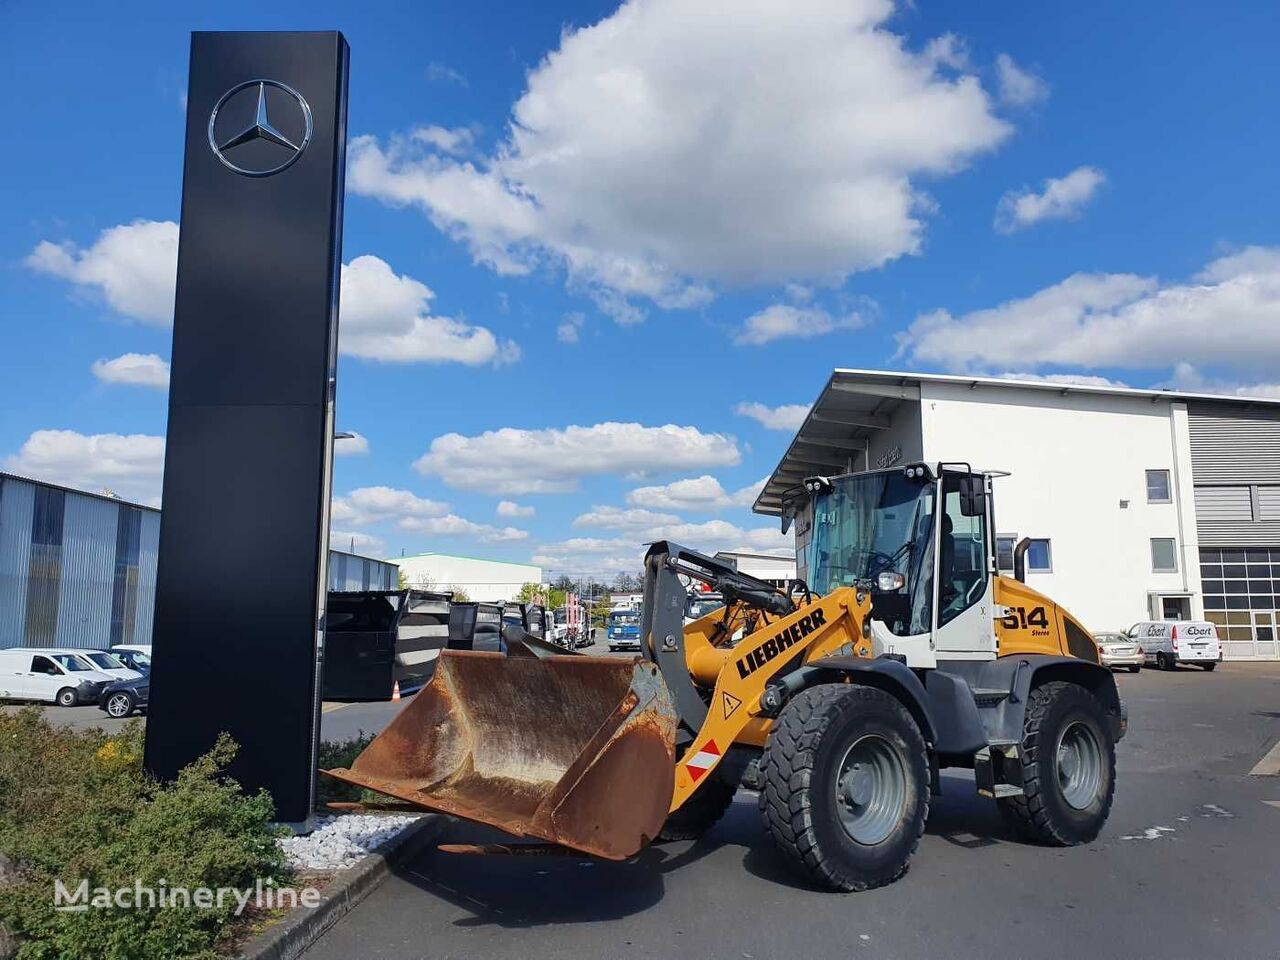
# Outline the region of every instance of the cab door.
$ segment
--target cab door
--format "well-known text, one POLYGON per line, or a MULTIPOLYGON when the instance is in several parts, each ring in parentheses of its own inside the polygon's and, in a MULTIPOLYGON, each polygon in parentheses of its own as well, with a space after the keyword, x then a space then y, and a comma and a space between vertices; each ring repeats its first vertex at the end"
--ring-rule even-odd
POLYGON ((938 512, 934 616, 935 651, 939 658, 987 659, 995 657, 993 603, 993 560, 990 532, 990 497, 987 490, 988 480, 982 475, 944 472, 941 479, 941 508, 938 512), (983 496, 975 499, 974 492, 979 490, 983 496), (975 485, 966 490, 966 484, 975 485))

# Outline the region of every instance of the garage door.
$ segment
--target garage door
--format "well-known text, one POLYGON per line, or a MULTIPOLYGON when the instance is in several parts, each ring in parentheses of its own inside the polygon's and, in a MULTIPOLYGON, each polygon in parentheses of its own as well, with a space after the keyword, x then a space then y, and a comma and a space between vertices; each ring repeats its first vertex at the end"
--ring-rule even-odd
POLYGON ((1277 626, 1280 620, 1280 547, 1250 547, 1241 549, 1209 548, 1200 550, 1202 583, 1206 619, 1217 624, 1225 658, 1239 660, 1280 659, 1280 642, 1277 638, 1277 626))

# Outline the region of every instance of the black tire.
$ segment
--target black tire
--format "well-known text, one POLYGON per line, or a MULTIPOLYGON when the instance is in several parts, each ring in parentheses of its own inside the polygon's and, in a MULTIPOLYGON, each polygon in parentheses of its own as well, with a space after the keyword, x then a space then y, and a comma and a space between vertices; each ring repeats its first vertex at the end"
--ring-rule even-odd
MULTIPOLYGON (((903 875, 920 841, 929 812, 931 770, 925 742, 910 712, 892 695, 874 688, 843 684, 824 684, 804 690, 787 703, 773 725, 760 765, 761 780, 760 807, 767 828, 784 857, 818 884, 837 891, 863 891, 888 884, 903 875), (860 803, 839 786, 847 761, 868 743, 883 754, 900 791, 900 801, 881 805, 889 832, 873 842, 859 842, 844 824, 860 803)), ((875 805, 867 802, 861 817, 875 805)))
POLYGON ((104 707, 106 713, 113 718, 124 718, 130 715, 135 707, 135 701, 133 696, 127 692, 122 692, 111 693, 107 698, 104 707))
MULTIPOLYGON (((1115 751, 1102 705, 1088 690, 1078 684, 1056 681, 1033 689, 1028 700, 1020 749, 1022 759, 1024 795, 1000 799, 999 804, 1009 823, 1027 839, 1053 846, 1073 846, 1096 839, 1108 817, 1113 801, 1115 785, 1115 751), (1063 772, 1058 756, 1065 737, 1081 737, 1081 728, 1097 749, 1098 778, 1091 790, 1086 780, 1083 791, 1090 796, 1086 804, 1078 795, 1073 802, 1069 801, 1062 782, 1063 772)), ((1079 789, 1071 786, 1072 777, 1068 776, 1068 790, 1079 789)), ((1076 762, 1085 767, 1078 752, 1076 762)))
POLYGON ((73 707, 79 704, 79 700, 78 695, 74 688, 61 688, 56 695, 56 703, 62 707, 73 707))
POLYGON ((1161 670, 1170 671, 1177 669, 1170 656, 1164 652, 1159 652, 1157 655, 1157 665, 1161 670))
POLYGON ((1141 669, 1141 665, 1132 665, 1128 667, 1129 673, 1135 674, 1139 673, 1141 669))
POLYGON ((1201 664, 1202 668, 1207 672, 1212 672, 1216 666, 1216 662, 1207 662, 1201 664))
POLYGON ((663 841, 691 840, 698 838, 718 822, 731 805, 737 788, 726 782, 713 772, 708 782, 704 783, 683 806, 669 815, 659 833, 658 840, 663 841))

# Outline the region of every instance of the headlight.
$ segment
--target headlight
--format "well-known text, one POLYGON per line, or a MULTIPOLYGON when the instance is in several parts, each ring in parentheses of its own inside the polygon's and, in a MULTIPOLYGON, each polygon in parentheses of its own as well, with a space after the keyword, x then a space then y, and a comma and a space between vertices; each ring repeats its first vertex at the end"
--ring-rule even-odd
POLYGON ((884 571, 878 574, 876 582, 878 589, 882 592, 893 592, 902 589, 906 583, 906 579, 904 575, 895 571, 884 571))

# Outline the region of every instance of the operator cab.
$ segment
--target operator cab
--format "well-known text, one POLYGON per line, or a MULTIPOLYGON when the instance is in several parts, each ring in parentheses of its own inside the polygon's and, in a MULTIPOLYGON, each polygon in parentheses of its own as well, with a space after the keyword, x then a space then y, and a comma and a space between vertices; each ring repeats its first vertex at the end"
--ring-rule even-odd
POLYGON ((921 643, 895 644, 893 638, 921 641, 930 655, 935 648, 978 652, 995 646, 990 627, 990 600, 994 570, 989 491, 990 478, 964 464, 911 464, 900 468, 805 480, 804 488, 809 495, 807 526, 800 529, 798 554, 808 586, 820 596, 840 586, 857 586, 871 593, 873 619, 886 640, 882 653, 921 647, 921 643), (981 607, 981 616, 963 615, 981 607))

